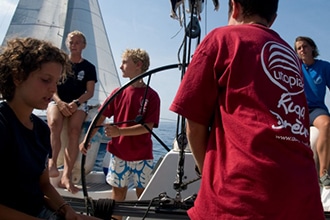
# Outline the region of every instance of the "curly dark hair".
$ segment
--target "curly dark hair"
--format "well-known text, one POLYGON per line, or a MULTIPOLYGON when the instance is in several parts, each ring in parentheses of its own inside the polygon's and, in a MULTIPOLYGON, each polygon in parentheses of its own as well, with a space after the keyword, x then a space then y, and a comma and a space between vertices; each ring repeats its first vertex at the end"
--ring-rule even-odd
POLYGON ((43 40, 39 40, 34 38, 15 38, 7 41, 7 45, 1 49, 0 60, 0 91, 2 98, 8 100, 6 101, 11 101, 14 95, 15 89, 16 87, 13 80, 24 81, 28 78, 30 73, 40 68, 42 64, 49 62, 56 62, 61 64, 63 68, 61 77, 64 81, 67 75, 71 73, 71 65, 69 61, 68 55, 62 50, 58 48, 51 43, 43 40))

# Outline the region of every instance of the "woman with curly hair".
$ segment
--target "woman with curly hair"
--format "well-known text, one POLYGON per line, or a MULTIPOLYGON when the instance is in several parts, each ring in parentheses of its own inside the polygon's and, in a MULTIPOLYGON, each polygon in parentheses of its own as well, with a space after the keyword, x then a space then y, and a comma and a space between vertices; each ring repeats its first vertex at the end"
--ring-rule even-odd
POLYGON ((0 182, 0 219, 36 219, 36 217, 46 219, 94 219, 88 216, 78 215, 64 200, 49 181, 48 160, 51 156, 50 131, 47 124, 41 119, 31 112, 35 109, 46 109, 57 89, 57 85, 60 79, 66 76, 66 72, 70 70, 68 56, 61 50, 47 42, 31 38, 17 38, 8 41, 6 46, 0 53, 0 92, 3 100, 0 104, 0 135, 1 139, 0 150, 0 172, 7 179, 0 182), (19 195, 18 199, 13 197, 19 195))

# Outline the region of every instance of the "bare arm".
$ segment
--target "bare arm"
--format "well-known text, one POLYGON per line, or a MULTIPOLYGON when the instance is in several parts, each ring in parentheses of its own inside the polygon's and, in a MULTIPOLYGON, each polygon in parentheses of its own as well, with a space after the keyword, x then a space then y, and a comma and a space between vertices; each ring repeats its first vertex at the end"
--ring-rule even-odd
MULTIPOLYGON (((99 128, 99 126, 101 126, 104 121, 106 117, 105 116, 101 114, 94 128, 91 132, 90 138, 91 140, 96 133, 99 128)), ((79 144, 79 148, 81 152, 82 153, 86 155, 88 148, 89 150, 90 144, 86 150, 84 146, 87 140, 86 141, 87 135, 88 134, 86 134, 83 141, 79 144)))
POLYGON ((68 104, 70 107, 71 112, 72 114, 77 111, 78 107, 75 101, 78 100, 79 103, 83 103, 87 101, 91 98, 92 98, 94 94, 95 82, 96 81, 88 81, 86 87, 86 92, 82 94, 79 98, 75 100, 73 100, 68 104))
POLYGON ((53 99, 55 102, 58 109, 61 113, 63 116, 68 117, 72 115, 72 109, 71 111, 72 107, 68 104, 70 103, 67 103, 61 100, 57 93, 54 93, 53 98, 53 99))
MULTIPOLYGON (((70 116, 75 112, 77 111, 78 107, 75 103, 75 100, 73 100, 69 103, 67 103, 61 100, 57 93, 54 93, 53 98, 53 99, 56 103, 59 110, 65 117, 69 117, 70 116)), ((83 103, 90 99, 94 95, 95 81, 88 81, 86 87, 86 92, 80 96, 77 100, 81 103, 83 103)))
MULTIPOLYGON (((148 129, 146 129, 144 125, 139 124, 128 127, 119 127, 115 125, 110 125, 110 124, 105 126, 105 132, 107 136, 115 137, 122 136, 134 136, 144 134, 149 132, 148 129)), ((146 123, 146 125, 151 131, 153 128, 154 123, 146 123)))
POLYGON ((80 103, 83 103, 89 100, 89 99, 93 97, 94 93, 95 85, 95 81, 88 81, 86 87, 86 92, 79 97, 78 99, 80 103))
POLYGON ((195 160, 196 164, 198 167, 200 172, 202 173, 204 160, 205 158, 207 144, 208 138, 208 127, 193 121, 187 119, 187 131, 186 129, 188 141, 195 160))
MULTIPOLYGON (((90 216, 86 216, 76 213, 70 205, 68 205, 57 191, 51 184, 49 180, 48 168, 46 168, 40 177, 40 181, 39 181, 41 189, 45 196, 45 202, 47 207, 63 217, 68 220, 75 219, 73 220, 87 219, 94 220, 99 219, 90 216)), ((19 211, 0 204, 0 219, 16 219, 33 220, 37 220, 41 218, 31 216, 19 211)))
POLYGON ((38 218, 31 216, 28 215, 22 212, 20 212, 14 209, 12 209, 6 206, 0 204, 0 219, 16 219, 33 220, 37 220, 38 218))
POLYGON ((40 178, 40 186, 45 196, 45 199, 46 203, 50 209, 65 217, 65 219, 77 219, 77 213, 73 210, 71 206, 66 203, 65 201, 53 186, 50 182, 49 177, 49 173, 48 168, 46 168, 40 178))

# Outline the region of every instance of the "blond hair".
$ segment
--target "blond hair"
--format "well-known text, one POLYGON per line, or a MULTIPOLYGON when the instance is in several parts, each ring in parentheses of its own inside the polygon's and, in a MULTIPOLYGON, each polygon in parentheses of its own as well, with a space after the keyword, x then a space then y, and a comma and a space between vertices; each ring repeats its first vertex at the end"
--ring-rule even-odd
POLYGON ((83 42, 86 46, 87 42, 85 35, 84 35, 81 31, 75 30, 69 33, 68 34, 66 40, 66 45, 69 49, 69 43, 70 39, 74 36, 80 36, 83 40, 83 42))
POLYGON ((123 52, 122 57, 123 58, 131 58, 135 64, 136 63, 139 61, 143 62, 142 63, 142 72, 148 71, 150 63, 150 59, 148 54, 145 50, 138 48, 136 49, 127 49, 123 52))

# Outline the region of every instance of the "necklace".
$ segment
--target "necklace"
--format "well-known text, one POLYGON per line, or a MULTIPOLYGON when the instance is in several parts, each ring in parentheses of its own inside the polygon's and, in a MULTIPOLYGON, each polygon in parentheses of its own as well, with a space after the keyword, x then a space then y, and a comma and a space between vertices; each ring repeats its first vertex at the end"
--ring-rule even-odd
POLYGON ((141 80, 137 82, 132 85, 134 88, 140 88, 145 87, 145 82, 144 84, 143 80, 141 80))

